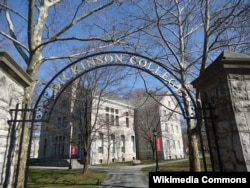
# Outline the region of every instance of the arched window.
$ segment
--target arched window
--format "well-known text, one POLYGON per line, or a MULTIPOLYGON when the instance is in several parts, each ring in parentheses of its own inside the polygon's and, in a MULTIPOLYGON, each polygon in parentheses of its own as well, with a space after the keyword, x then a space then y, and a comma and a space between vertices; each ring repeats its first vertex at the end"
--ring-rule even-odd
POLYGON ((133 152, 135 152, 135 141, 134 136, 131 136, 131 139, 133 152))

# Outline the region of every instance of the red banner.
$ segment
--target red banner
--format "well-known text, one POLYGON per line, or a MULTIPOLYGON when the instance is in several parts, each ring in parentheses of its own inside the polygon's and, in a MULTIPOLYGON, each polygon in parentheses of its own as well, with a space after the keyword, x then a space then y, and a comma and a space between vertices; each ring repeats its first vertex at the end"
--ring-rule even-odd
POLYGON ((155 139, 156 143, 156 151, 162 151, 161 145, 161 141, 160 137, 156 137, 156 141, 155 139))
POLYGON ((76 146, 71 146, 71 155, 76 155, 76 146))

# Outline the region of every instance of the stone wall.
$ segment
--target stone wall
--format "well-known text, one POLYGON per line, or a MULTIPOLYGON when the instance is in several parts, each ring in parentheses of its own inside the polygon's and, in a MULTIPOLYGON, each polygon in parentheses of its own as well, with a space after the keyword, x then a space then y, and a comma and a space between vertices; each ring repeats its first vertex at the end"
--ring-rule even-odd
MULTIPOLYGON (((233 141, 232 143, 234 148, 238 148, 238 152, 236 149, 234 154, 237 161, 242 161, 242 164, 236 165, 235 167, 237 171, 241 171, 244 169, 242 165, 246 166, 246 170, 250 172, 250 68, 247 70, 249 71, 248 75, 246 74, 241 75, 235 74, 229 74, 228 77, 229 83, 228 81, 230 93, 232 105, 232 109, 234 113, 235 119, 235 124, 237 125, 237 129, 236 132, 238 132, 239 139, 239 143, 233 141), (239 155, 239 153, 243 153, 243 156, 239 155), (237 147, 238 143, 241 147, 237 147)), ((250 61, 248 63, 250 66, 250 61)), ((235 134, 234 136, 233 134, 233 140, 234 138, 235 134)))
POLYGON ((206 119, 206 127, 209 143, 209 147, 214 171, 250 171, 250 56, 228 52, 223 52, 211 65, 207 67, 200 77, 193 81, 192 84, 201 95, 201 98, 204 106, 212 105, 212 114, 207 114, 207 116, 214 117, 214 119, 206 119))
MULTIPOLYGON (((14 128, 14 124, 7 121, 12 119, 9 109, 15 109, 17 104, 20 104, 20 109, 22 103, 24 88, 28 86, 31 82, 31 80, 27 74, 21 69, 7 53, 0 51, 0 186, 7 187, 12 187, 11 185, 13 182, 15 169, 14 169, 19 147, 18 148, 20 137, 19 133, 19 128, 18 123, 14 128)), ((20 115, 18 115, 17 119, 21 119, 20 115)))

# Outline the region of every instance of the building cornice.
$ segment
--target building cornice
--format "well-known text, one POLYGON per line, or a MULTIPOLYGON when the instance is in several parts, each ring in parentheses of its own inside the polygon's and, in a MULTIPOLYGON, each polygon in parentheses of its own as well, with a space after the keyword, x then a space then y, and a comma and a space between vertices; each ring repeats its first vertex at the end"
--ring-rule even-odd
POLYGON ((26 87, 30 86, 30 85, 33 81, 29 75, 11 58, 9 54, 3 51, 0 51, 0 68, 1 68, 17 81, 19 83, 23 86, 26 87))
POLYGON ((206 69, 202 72, 201 72, 200 76, 191 82, 192 85, 196 88, 202 87, 209 79, 210 83, 212 81, 218 80, 219 77, 224 75, 227 74, 234 73, 249 74, 250 72, 250 56, 244 54, 240 54, 232 52, 222 52, 210 65, 206 67, 206 69))

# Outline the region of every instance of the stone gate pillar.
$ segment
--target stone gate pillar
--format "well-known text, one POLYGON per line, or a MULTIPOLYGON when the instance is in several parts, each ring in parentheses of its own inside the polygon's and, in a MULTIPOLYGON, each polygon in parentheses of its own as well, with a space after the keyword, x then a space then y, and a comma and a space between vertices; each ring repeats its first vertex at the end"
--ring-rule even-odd
MULTIPOLYGON (((10 109, 16 109, 16 105, 20 103, 21 108, 24 92, 25 87, 28 87, 33 81, 27 73, 21 69, 17 63, 10 57, 8 53, 0 50, 0 178, 0 187, 8 188, 13 187, 18 187, 14 185, 16 185, 19 179, 23 180, 24 176, 25 168, 19 168, 18 162, 26 164, 26 161, 22 159, 20 154, 24 147, 28 147, 28 143, 22 140, 21 133, 22 129, 20 123, 14 123, 9 121, 15 117, 15 113, 10 113, 10 109)), ((21 113, 18 113, 16 117, 17 121, 22 119, 21 113)), ((23 151, 23 155, 27 155, 23 151)))
MULTIPOLYGON (((231 52, 222 52, 213 63, 206 68, 199 77, 192 82, 192 84, 197 91, 200 92, 203 106, 207 106, 211 105, 212 109, 211 108, 212 115, 216 119, 206 119, 206 128, 212 163, 214 171, 221 171, 225 172, 230 171, 250 171, 250 56, 231 52)), ((206 115, 211 117, 210 113, 206 113, 206 115)))

